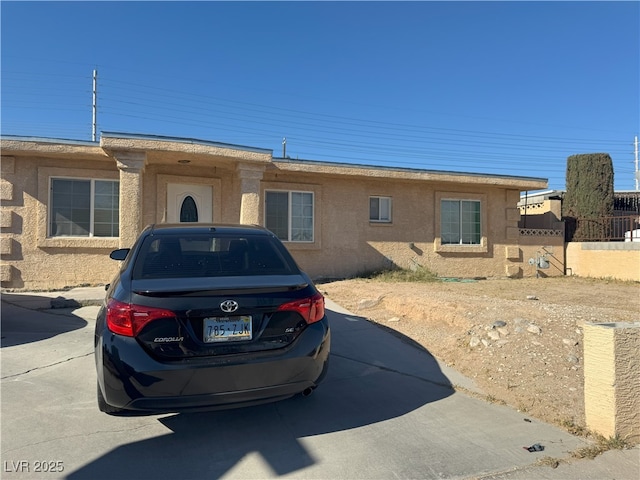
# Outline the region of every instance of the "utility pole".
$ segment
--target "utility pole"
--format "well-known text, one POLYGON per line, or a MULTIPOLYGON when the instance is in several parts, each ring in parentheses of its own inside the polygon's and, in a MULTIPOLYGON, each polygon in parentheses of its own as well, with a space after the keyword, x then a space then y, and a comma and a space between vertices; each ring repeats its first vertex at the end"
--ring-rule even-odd
POLYGON ((286 158, 286 137, 284 137, 282 142, 283 148, 283 159, 286 158))
POLYGON ((97 71, 95 68, 93 71, 93 86, 92 90, 93 94, 92 109, 92 141, 96 142, 96 134, 97 112, 97 71))
POLYGON ((634 141, 635 147, 635 190, 638 191, 639 189, 640 176, 639 165, 639 159, 638 140, 638 136, 635 136, 635 143, 634 141))

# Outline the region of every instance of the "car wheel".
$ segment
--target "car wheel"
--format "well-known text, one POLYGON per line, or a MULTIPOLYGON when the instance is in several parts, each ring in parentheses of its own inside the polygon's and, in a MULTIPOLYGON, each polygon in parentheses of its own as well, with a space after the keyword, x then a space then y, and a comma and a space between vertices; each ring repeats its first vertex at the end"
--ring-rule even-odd
POLYGON ((99 410, 110 415, 115 415, 122 414, 126 412, 126 410, 109 405, 104 398, 99 385, 97 382, 97 401, 99 410))

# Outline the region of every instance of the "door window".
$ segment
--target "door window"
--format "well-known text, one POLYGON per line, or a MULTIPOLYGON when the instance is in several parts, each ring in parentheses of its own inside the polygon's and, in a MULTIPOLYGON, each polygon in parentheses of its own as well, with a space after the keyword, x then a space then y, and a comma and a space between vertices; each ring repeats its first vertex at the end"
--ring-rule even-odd
POLYGON ((196 204, 194 200, 191 196, 187 196, 183 201, 180 211, 180 222, 198 222, 198 212, 196 204))

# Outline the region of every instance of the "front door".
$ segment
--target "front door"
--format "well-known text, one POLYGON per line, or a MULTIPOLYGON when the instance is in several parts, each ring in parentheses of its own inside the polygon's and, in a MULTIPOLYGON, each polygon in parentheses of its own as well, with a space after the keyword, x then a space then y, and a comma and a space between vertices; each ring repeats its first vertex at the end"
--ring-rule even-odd
POLYGON ((212 216, 212 187, 208 185, 167 184, 167 223, 178 223, 191 222, 210 223, 213 221, 212 216))

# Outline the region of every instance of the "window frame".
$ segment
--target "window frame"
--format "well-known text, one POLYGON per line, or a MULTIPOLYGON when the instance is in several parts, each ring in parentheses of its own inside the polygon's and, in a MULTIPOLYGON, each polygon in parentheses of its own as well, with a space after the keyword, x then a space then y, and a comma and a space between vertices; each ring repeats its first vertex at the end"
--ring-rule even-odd
POLYGON ((387 224, 391 224, 393 221, 393 202, 391 196, 375 195, 371 195, 369 198, 369 223, 387 224), (388 219, 381 218, 380 205, 382 200, 386 200, 388 203, 388 219), (371 213, 371 202, 374 198, 378 200, 378 212, 377 218, 372 218, 371 213))
POLYGON ((120 179, 103 178, 56 175, 51 175, 48 179, 48 198, 46 212, 47 223, 46 226, 46 237, 49 239, 118 239, 120 235, 119 208, 120 184, 120 179), (53 200, 53 186, 54 180, 65 180, 83 182, 88 181, 90 186, 89 191, 89 230, 88 235, 55 235, 52 230, 53 200), (111 235, 95 235, 95 182, 109 182, 118 184, 118 207, 117 211, 118 219, 118 235, 115 236, 111 235))
POLYGON ((448 246, 478 246, 482 245, 482 201, 475 199, 441 198, 440 201, 440 228, 441 244, 448 246), (443 219, 444 202, 458 203, 458 228, 457 232, 458 242, 445 242, 443 238, 444 236, 444 217, 443 219), (478 217, 477 222, 471 222, 465 221, 463 205, 466 203, 477 205, 477 210, 474 210, 474 214, 478 217), (465 227, 471 225, 477 226, 472 234, 478 240, 471 243, 465 243, 465 227))
POLYGON ((440 254, 445 255, 452 253, 458 254, 485 255, 489 252, 489 240, 487 236, 488 222, 488 194, 479 192, 443 191, 436 191, 434 197, 434 202, 433 206, 434 212, 434 227, 435 231, 434 240, 434 251, 440 254), (480 244, 442 244, 442 200, 471 200, 480 202, 480 244))
POLYGON ((264 224, 265 228, 269 229, 267 222, 267 197, 269 193, 287 193, 287 238, 285 239, 278 237, 282 242, 294 244, 314 244, 316 237, 316 228, 315 224, 316 218, 316 200, 314 191, 295 189, 286 189, 268 188, 264 190, 264 224), (292 239, 292 195, 293 193, 307 194, 311 196, 311 206, 312 210, 311 219, 311 240, 296 240, 292 239))

